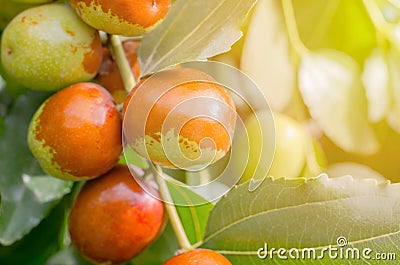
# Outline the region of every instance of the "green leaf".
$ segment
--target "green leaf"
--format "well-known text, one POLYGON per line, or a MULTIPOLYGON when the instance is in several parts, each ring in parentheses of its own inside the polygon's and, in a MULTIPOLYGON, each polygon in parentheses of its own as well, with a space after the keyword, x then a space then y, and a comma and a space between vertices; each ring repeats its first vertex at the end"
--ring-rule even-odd
MULTIPOLYGON (((51 255, 57 251, 58 247, 58 235, 61 229, 63 222, 66 217, 65 212, 65 204, 63 203, 58 204, 44 220, 27 235, 22 239, 7 247, 0 246, 0 264, 18 264, 41 265, 45 264, 45 262, 51 255)), ((65 262, 60 264, 66 264, 65 262)))
POLYGON ((189 61, 206 59, 229 50, 232 45, 242 36, 241 25, 249 11, 257 0, 222 0, 218 1, 212 0, 177 0, 172 6, 165 20, 158 26, 143 37, 139 50, 139 56, 138 58, 142 76, 145 76, 169 66, 189 61))
POLYGON ((320 49, 324 48, 335 49, 349 54, 355 58, 359 63, 363 63, 364 59, 369 56, 370 52, 376 45, 376 30, 363 4, 363 1, 353 0, 331 0, 327 1, 313 0, 303 0, 301 1, 293 1, 294 9, 299 31, 301 38, 307 47, 311 49, 320 49))
POLYGON ((356 62, 349 56, 341 52, 333 50, 322 50, 317 52, 307 53, 302 57, 298 74, 299 86, 303 99, 309 110, 311 115, 318 123, 321 128, 330 139, 337 145, 348 152, 364 154, 373 154, 378 150, 379 146, 373 130, 369 123, 367 101, 364 89, 362 85, 359 68, 356 62))
POLYGON ((5 121, 4 117, 0 117, 0 136, 1 136, 4 126, 4 119, 5 121))
POLYGON ((392 47, 389 50, 387 56, 387 61, 388 69, 390 84, 389 92, 391 97, 390 99, 392 104, 387 117, 388 124, 390 125, 392 129, 399 133, 400 133, 400 85, 400 53, 399 49, 400 47, 400 43, 397 45, 392 43, 392 47))
POLYGON ((54 255, 47 261, 46 265, 58 265, 62 264, 73 265, 92 265, 93 263, 86 260, 78 251, 75 247, 71 246, 68 247, 60 251, 54 255))
POLYGON ((70 193, 64 197, 62 202, 64 203, 66 216, 63 220, 62 226, 59 233, 59 251, 55 253, 47 259, 45 265, 58 265, 62 264, 71 265, 91 265, 94 264, 85 259, 72 243, 69 231, 68 224, 69 214, 72 206, 81 189, 85 182, 75 182, 70 193))
POLYGON ((158 239, 152 244, 143 252, 138 256, 132 260, 129 264, 134 265, 160 265, 168 259, 171 258, 180 247, 179 246, 173 230, 171 224, 168 222, 165 229, 158 239))
POLYGON ((134 151, 130 145, 127 145, 124 149, 124 153, 121 157, 120 161, 118 162, 121 164, 129 164, 134 165, 140 168, 145 169, 149 167, 147 160, 142 157, 136 152, 134 151))
POLYGON ((46 182, 46 179, 54 183, 49 176, 46 177, 36 160, 32 155, 28 147, 26 138, 28 125, 31 117, 37 108, 48 96, 49 94, 30 92, 19 97, 15 102, 9 114, 5 119, 4 130, 0 137, 0 192, 2 199, 0 207, 0 243, 4 245, 10 245, 25 235, 43 219, 63 196, 68 193, 71 183, 66 181, 57 183, 57 191, 52 190, 52 184, 41 187, 36 184, 46 182))
POLYGON ((6 89, 6 83, 0 74, 0 117, 3 118, 5 117, 8 111, 8 109, 12 101, 11 97, 6 89))
POLYGON ((61 194, 61 196, 70 192, 73 183, 62 180, 49 176, 37 176, 33 177, 25 174, 22 177, 26 188, 32 191, 37 199, 40 203, 44 203, 59 199, 61 194))
POLYGON ((377 48, 372 53, 367 59, 364 64, 364 69, 362 75, 362 80, 366 90, 366 94, 368 102, 368 112, 369 120, 375 123, 385 119, 388 114, 390 107, 389 73, 387 72, 389 71, 385 56, 385 54, 382 50, 377 48))
POLYGON ((343 162, 341 163, 337 163, 329 165, 326 169, 327 175, 328 173, 330 177, 339 177, 345 175, 350 175, 354 177, 355 178, 373 178, 377 180, 377 182, 387 182, 387 179, 380 174, 380 173, 365 165, 352 162, 343 162))
MULTIPOLYGON (((347 248, 354 247, 361 249, 368 247, 377 252, 400 253, 400 184, 378 183, 373 179, 355 179, 350 176, 335 178, 329 178, 325 175, 309 179, 277 179, 267 178, 261 186, 253 192, 248 192, 248 183, 239 186, 232 190, 222 199, 216 205, 210 215, 202 247, 219 251, 227 256, 233 264, 266 264, 267 261, 257 258, 257 251, 267 243, 269 248, 284 248, 288 250, 293 248, 299 251, 305 248, 316 248, 319 252, 324 247, 338 247, 337 241, 338 237, 346 237, 348 244, 347 248)), ((323 264, 335 264, 352 263, 353 260, 330 260, 326 252, 323 264)), ((302 260, 304 264, 322 264, 322 260, 302 260)), ((298 264, 300 260, 289 260, 288 264, 298 264)), ((275 264, 280 264, 275 252, 275 264)))
POLYGON ((376 0, 376 2, 379 7, 380 8, 383 15, 387 22, 392 23, 399 23, 400 19, 400 3, 396 0, 376 0))
POLYGON ((259 0, 253 11, 245 37, 243 49, 240 64, 240 68, 254 80, 266 96, 272 109, 278 111, 284 110, 290 102, 295 91, 296 81, 295 68, 292 61, 287 31, 281 5, 279 0, 259 0))
POLYGON ((176 208, 180 217, 185 230, 187 236, 192 245, 202 240, 203 238, 209 214, 213 207, 214 206, 201 196, 187 188, 168 181, 167 180, 167 185, 173 200, 176 205, 176 208))

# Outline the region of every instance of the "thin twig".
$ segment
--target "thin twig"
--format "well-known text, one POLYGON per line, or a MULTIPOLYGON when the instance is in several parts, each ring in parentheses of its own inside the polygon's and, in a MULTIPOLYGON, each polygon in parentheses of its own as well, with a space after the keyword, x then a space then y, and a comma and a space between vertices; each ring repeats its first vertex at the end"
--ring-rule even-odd
POLYGON ((161 197, 164 201, 165 208, 167 212, 172 225, 172 227, 177 238, 178 242, 180 246, 183 251, 188 251, 193 249, 193 248, 188 239, 180 218, 178 213, 174 204, 167 185, 163 177, 162 176, 163 172, 161 167, 156 167, 155 173, 154 171, 157 184, 158 184, 161 197))
MULTIPOLYGON (((183 251, 193 250, 193 248, 188 239, 180 218, 176 208, 174 204, 170 193, 167 185, 163 177, 163 169, 157 165, 153 171, 153 173, 156 181, 158 185, 161 197, 164 203, 165 208, 169 217, 171 224, 180 246, 183 251)), ((135 86, 136 82, 125 54, 120 37, 115 35, 110 36, 111 43, 111 47, 113 50, 123 81, 125 88, 128 92, 135 86)))
POLYGON ((297 53, 300 56, 308 52, 308 48, 305 46, 300 37, 297 24, 294 11, 293 6, 292 0, 283 0, 282 3, 283 11, 287 29, 288 33, 289 40, 297 53))
POLYGON ((110 37, 111 45, 120 73, 122 77, 125 89, 128 93, 133 89, 136 84, 136 80, 135 79, 128 61, 126 57, 125 51, 124 51, 120 37, 117 35, 111 35, 110 37))

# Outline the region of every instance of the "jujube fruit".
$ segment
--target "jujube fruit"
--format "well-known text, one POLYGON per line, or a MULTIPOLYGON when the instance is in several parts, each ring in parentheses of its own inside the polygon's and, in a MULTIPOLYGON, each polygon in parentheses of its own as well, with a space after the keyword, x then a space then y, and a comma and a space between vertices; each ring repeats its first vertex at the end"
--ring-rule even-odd
MULTIPOLYGON (((107 47, 103 47, 103 57, 101 65, 97 75, 95 81, 107 89, 112 95, 117 104, 123 103, 126 97, 127 93, 124 87, 124 85, 117 63, 107 47)), ((139 79, 140 71, 139 65, 137 59, 137 52, 140 41, 128 40, 123 43, 123 48, 135 79, 139 79)))
POLYGON ((28 143, 31 151, 45 172, 55 177, 67 180, 83 180, 97 177, 107 172, 116 164, 122 151, 121 134, 121 119, 111 96, 107 90, 95 83, 77 83, 58 92, 45 101, 35 113, 29 126, 28 135, 28 143))
MULTIPOLYGON (((299 177, 306 162, 306 130, 294 119, 284 114, 274 113, 275 133, 275 152, 269 172, 265 161, 259 161, 262 146, 260 143, 264 146, 274 138, 270 135, 262 135, 259 126, 266 126, 266 124, 260 124, 255 116, 251 116, 245 120, 246 132, 242 131, 238 131, 239 139, 235 144, 239 150, 245 150, 249 147, 249 154, 248 161, 241 182, 243 182, 253 177, 257 167, 264 167, 262 171, 271 176, 292 178, 299 177), (249 144, 249 146, 244 146, 244 144, 249 144), (248 141, 244 138, 248 137, 248 141)), ((254 176, 257 178, 261 178, 265 176, 254 176)), ((233 165, 238 164, 234 161, 233 165)), ((237 168, 236 170, 241 170, 237 168)))
POLYGON ((188 68, 174 68, 162 71, 138 84, 128 96, 124 104, 123 119, 123 133, 126 141, 141 155, 162 166, 179 168, 183 169, 200 168, 215 162, 221 158, 229 151, 236 120, 236 115, 234 102, 224 87, 216 82, 214 78, 199 70, 188 68))
POLYGON ((145 192, 132 176, 127 166, 123 165, 118 165, 108 173, 96 179, 88 181, 81 190, 72 208, 69 219, 69 228, 72 241, 80 252, 88 259, 99 263, 114 264, 118 264, 129 260, 136 256, 155 240, 163 228, 165 224, 163 203, 145 192))
POLYGON ((153 27, 163 19, 168 11, 170 6, 170 0, 115 0, 111 1, 107 0, 70 0, 71 5, 74 7, 78 15, 87 23, 93 27, 111 34, 130 36, 135 36, 143 34, 147 30, 153 27))
POLYGON ((282 114, 274 113, 274 118, 276 129, 276 146, 274 158, 270 170, 269 175, 280 177, 284 176, 288 178, 294 178, 299 177, 306 163, 306 150, 307 140, 306 136, 307 132, 304 126, 289 116, 282 114))
POLYGON ((5 70, 19 82, 29 88, 36 90, 53 91, 78 82, 89 81, 95 76, 101 63, 102 49, 98 31, 90 27, 82 21, 68 5, 59 3, 52 3, 30 8, 17 15, 7 26, 3 32, 1 44, 1 60, 5 70))
POLYGON ((28 89, 24 86, 22 85, 9 75, 4 69, 1 63, 0 64, 0 75, 6 83, 7 84, 5 88, 12 98, 17 98, 18 96, 23 94, 27 92, 28 89))
POLYGON ((229 260, 220 254, 214 251, 206 249, 195 249, 197 250, 188 251, 174 257, 163 263, 163 265, 232 265, 229 260))

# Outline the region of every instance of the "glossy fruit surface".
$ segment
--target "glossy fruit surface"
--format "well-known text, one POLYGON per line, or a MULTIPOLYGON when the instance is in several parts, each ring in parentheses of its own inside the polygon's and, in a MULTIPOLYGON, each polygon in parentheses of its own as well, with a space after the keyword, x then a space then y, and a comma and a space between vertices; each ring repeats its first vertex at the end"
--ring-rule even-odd
POLYGON ((163 203, 147 194, 137 183, 126 166, 119 165, 106 174, 96 179, 87 182, 80 192, 72 208, 69 220, 69 227, 72 240, 80 252, 89 259, 98 263, 117 264, 127 261, 138 254, 152 242, 159 234, 164 225, 164 210, 163 203))
POLYGON ((79 83, 59 91, 44 102, 34 115, 29 126, 28 137, 28 142, 30 149, 44 170, 49 174, 55 177, 68 180, 82 180, 97 177, 111 169, 117 162, 122 151, 121 138, 121 119, 110 94, 102 87, 93 83, 79 83))
POLYGON ((67 4, 53 3, 30 8, 17 15, 7 26, 2 35, 1 50, 1 61, 6 71, 19 82, 29 88, 37 90, 54 91, 74 83, 91 80, 96 74, 101 62, 101 43, 98 32, 83 22, 67 4))
MULTIPOLYGON (((103 47, 103 58, 98 74, 95 79, 95 81, 107 89, 112 95, 117 104, 123 103, 126 97, 126 91, 124 87, 123 81, 116 62, 112 55, 107 47, 103 47)), ((135 79, 139 79, 138 78, 140 74, 140 70, 137 59, 137 52, 140 41, 129 40, 122 43, 128 61, 135 79)))
POLYGON ((196 249, 198 250, 189 251, 182 254, 176 256, 163 263, 163 265, 233 265, 225 257, 218 253, 214 251, 205 249, 196 249))
POLYGON ((87 23, 93 27, 111 34, 130 36, 140 35, 163 19, 168 11, 170 4, 170 0, 116 0, 112 1, 106 0, 71 0, 70 2, 82 19, 87 23))
POLYGON ((235 106, 231 98, 223 86, 219 84, 210 76, 198 70, 189 68, 174 68, 160 72, 140 83, 136 87, 128 96, 124 106, 124 127, 123 131, 129 144, 140 154, 158 164, 169 167, 185 168, 200 167, 205 164, 214 162, 220 159, 229 151, 236 120, 235 106))

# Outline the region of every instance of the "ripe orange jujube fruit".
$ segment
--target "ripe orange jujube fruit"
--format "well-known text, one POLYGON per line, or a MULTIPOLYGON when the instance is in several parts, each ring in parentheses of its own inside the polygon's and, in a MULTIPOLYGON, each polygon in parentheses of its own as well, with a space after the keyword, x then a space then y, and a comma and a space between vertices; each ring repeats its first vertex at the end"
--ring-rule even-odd
POLYGON ((121 134, 121 119, 114 102, 108 91, 99 85, 92 83, 77 83, 58 92, 45 101, 36 112, 31 121, 28 132, 28 143, 31 151, 40 164, 44 171, 53 176, 61 179, 78 181, 97 177, 107 172, 116 164, 122 151, 121 134))
POLYGON ((163 265, 233 265, 225 257, 218 253, 214 251, 206 249, 196 249, 198 250, 189 251, 176 256, 163 263, 163 265))
MULTIPOLYGON (((103 59, 98 74, 95 79, 95 81, 107 89, 112 95, 117 104, 123 103, 126 97, 126 92, 120 72, 117 64, 115 60, 107 47, 103 47, 103 59)), ((123 48, 135 79, 139 79, 138 78, 140 74, 140 70, 137 59, 137 52, 140 41, 130 40, 123 42, 123 48)))
POLYGON ((118 165, 108 173, 96 179, 88 181, 83 187, 73 205, 69 219, 69 228, 72 241, 80 252, 87 258, 98 263, 113 264, 117 264, 128 261, 138 254, 151 244, 160 233, 164 226, 164 208, 163 203, 145 192, 137 183, 126 166, 118 165))
POLYGON ((135 36, 143 34, 145 31, 150 29, 160 22, 164 18, 168 11, 170 6, 170 0, 96 0, 70 0, 71 5, 74 7, 80 17, 88 24, 95 28, 111 34, 130 36, 135 36))
POLYGON ((215 81, 211 76, 199 70, 188 68, 173 68, 159 72, 139 83, 128 96, 124 104, 123 119, 123 132, 125 141, 142 156, 151 160, 155 163, 168 167, 174 167, 184 169, 199 169, 220 159, 229 151, 236 120, 235 106, 232 99, 223 86, 215 81))

